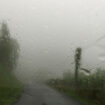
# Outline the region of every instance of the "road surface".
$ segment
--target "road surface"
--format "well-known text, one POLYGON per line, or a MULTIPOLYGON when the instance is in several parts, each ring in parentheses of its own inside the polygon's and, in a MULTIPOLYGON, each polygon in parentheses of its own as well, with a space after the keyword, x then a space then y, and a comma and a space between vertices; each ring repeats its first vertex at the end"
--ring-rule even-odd
POLYGON ((21 97, 20 96, 20 100, 16 103, 13 105, 83 105, 81 104, 80 103, 76 101, 71 98, 69 98, 61 94, 55 90, 54 90, 51 88, 43 84, 39 83, 34 83, 36 84, 31 84, 26 88, 25 88, 23 93, 21 97))

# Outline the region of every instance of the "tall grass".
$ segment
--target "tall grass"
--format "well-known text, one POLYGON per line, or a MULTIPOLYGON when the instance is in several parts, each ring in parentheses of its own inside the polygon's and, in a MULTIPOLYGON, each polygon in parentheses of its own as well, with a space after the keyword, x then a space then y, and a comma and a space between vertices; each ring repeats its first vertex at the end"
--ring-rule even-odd
MULTIPOLYGON (((51 81, 49 81, 49 84, 54 87, 60 91, 65 93, 69 95, 71 95, 79 99, 82 99, 82 101, 85 101, 86 99, 87 103, 89 102, 93 104, 91 105, 105 105, 105 70, 99 69, 97 69, 95 73, 94 71, 94 73, 87 76, 83 73, 79 73, 78 86, 78 87, 75 86, 74 75, 73 73, 64 73, 64 75, 63 79, 59 80, 61 79, 53 80, 53 82, 51 81)), ((90 105, 91 104, 86 104, 86 105, 90 105)))
POLYGON ((21 94, 23 90, 23 86, 15 77, 9 70, 7 70, 0 66, 0 105, 11 105, 17 101, 21 94))

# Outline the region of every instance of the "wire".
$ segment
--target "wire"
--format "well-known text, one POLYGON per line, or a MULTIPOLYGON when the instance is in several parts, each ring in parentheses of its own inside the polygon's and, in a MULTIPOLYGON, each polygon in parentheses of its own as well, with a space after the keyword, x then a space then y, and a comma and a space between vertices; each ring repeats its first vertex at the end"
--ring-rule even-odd
MULTIPOLYGON (((96 44, 98 43, 105 38, 105 35, 102 36, 96 40, 91 44, 88 45, 82 48, 85 50, 86 50, 92 47, 96 44)), ((90 70, 95 69, 97 65, 99 65, 103 63, 105 63, 105 62, 102 62, 95 65, 95 66, 90 69, 90 70)), ((74 62, 74 61, 70 63, 72 64, 76 63, 74 62)), ((64 65, 66 62, 65 60, 64 65)))
MULTIPOLYGON (((89 46, 84 47, 84 50, 86 50, 92 47, 96 44, 98 43, 105 38, 105 35, 102 36, 96 40, 91 44, 87 45, 89 46)), ((96 68, 96 66, 101 65, 99 64, 105 63, 105 62, 101 62, 95 65, 95 66, 91 68, 91 70, 96 68)))
POLYGON ((85 50, 86 50, 92 47, 96 44, 98 43, 105 38, 105 35, 102 36, 96 40, 92 43, 82 48, 85 50))
POLYGON ((96 69, 96 66, 100 66, 98 65, 105 63, 105 61, 101 62, 92 67, 90 70, 96 69))

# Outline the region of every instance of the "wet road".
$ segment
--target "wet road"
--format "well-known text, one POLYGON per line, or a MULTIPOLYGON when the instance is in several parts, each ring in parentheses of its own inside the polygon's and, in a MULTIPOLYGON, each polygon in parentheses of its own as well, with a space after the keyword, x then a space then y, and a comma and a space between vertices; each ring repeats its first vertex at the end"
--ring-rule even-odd
POLYGON ((54 90, 51 88, 43 84, 37 83, 36 84, 32 85, 34 84, 30 84, 27 88, 25 88, 24 92, 19 101, 15 104, 13 105, 83 105, 81 104, 80 103, 75 101, 71 98, 69 98, 61 94, 55 90, 54 90))

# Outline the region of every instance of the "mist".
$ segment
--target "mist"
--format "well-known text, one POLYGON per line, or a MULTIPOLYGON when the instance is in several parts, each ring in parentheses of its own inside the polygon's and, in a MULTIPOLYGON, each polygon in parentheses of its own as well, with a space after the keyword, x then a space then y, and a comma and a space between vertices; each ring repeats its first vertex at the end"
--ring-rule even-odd
MULTIPOLYGON (((105 33, 105 5, 105 1, 103 0, 65 0, 67 1, 61 0, 17 0, 11 0, 5 1, 7 0, 1 0, 0 3, 0 22, 5 21, 3 20, 7 21, 12 36, 17 39, 20 45, 20 50, 21 48, 19 62, 17 69, 15 71, 17 78, 24 81, 25 80, 30 80, 30 78, 37 78, 37 77, 41 78, 40 73, 37 76, 37 72, 39 71, 43 72, 50 78, 55 77, 53 78, 61 77, 64 71, 72 70, 73 72, 74 68, 74 52, 77 47, 81 47, 83 49, 82 62, 82 66, 91 69, 95 67, 104 67, 103 63, 105 60, 105 47, 104 49, 105 39, 104 37, 105 33)), ((46 77, 44 74, 43 78, 46 77)))

